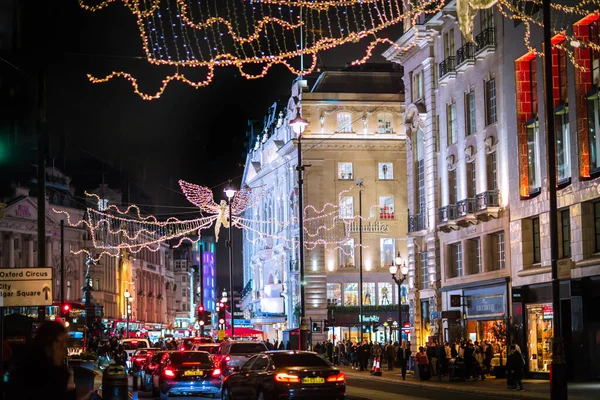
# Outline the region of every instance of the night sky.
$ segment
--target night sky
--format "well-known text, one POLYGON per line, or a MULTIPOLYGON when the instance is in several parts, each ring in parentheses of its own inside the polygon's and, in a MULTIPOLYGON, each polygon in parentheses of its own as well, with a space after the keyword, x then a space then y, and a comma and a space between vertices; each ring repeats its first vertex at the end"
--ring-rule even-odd
MULTIPOLYGON (((132 194, 131 202, 159 205, 154 212, 166 216, 176 212, 191 213, 194 209, 170 209, 164 206, 191 207, 179 189, 176 181, 183 179, 214 188, 216 200, 222 197, 223 183, 231 179, 237 187, 243 172, 245 134, 248 119, 261 119, 271 104, 282 95, 289 95, 294 76, 284 67, 273 67, 265 79, 247 80, 234 68, 219 68, 210 86, 196 90, 182 83, 171 83, 162 97, 153 101, 145 101, 133 92, 129 81, 116 79, 104 84, 91 84, 86 77, 87 72, 100 77, 114 70, 128 72, 139 78, 142 90, 154 93, 158 88, 163 78, 177 70, 173 67, 152 66, 145 60, 134 15, 119 1, 96 13, 81 10, 77 0, 51 1, 44 11, 36 1, 23 1, 27 9, 24 25, 32 52, 25 58, 22 68, 34 70, 43 59, 47 64, 47 113, 50 155, 49 164, 54 164, 72 178, 78 196, 83 196, 83 190, 96 188, 103 180, 111 186, 132 194)), ((338 69, 364 54, 365 43, 321 53, 320 60, 326 69, 338 69)), ((189 68, 182 70, 189 78, 201 80, 204 73, 189 68)), ((224 237, 221 241, 219 263, 227 262, 224 237)), ((238 235, 237 242, 241 251, 241 239, 238 235)), ((181 214, 182 218, 195 215, 181 214)))

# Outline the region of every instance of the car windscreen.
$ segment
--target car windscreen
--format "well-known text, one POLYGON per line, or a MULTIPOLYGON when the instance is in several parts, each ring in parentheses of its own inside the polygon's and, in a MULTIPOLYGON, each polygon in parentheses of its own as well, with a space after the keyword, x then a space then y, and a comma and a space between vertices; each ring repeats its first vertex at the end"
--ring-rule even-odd
POLYGON ((211 362, 210 356, 208 354, 199 352, 177 352, 170 355, 170 360, 172 364, 183 365, 187 363, 192 364, 210 364, 211 362))
POLYGON ((142 348, 146 348, 148 347, 146 342, 144 341, 127 341, 122 343, 123 349, 126 350, 134 350, 142 348))
POLYGON ((273 353, 271 357, 276 367, 329 367, 330 365, 326 360, 319 356, 315 354, 273 353))
POLYGON ((254 354, 263 352, 267 350, 263 344, 257 343, 235 343, 231 345, 230 354, 254 354))
POLYGON ((218 350, 218 346, 205 346, 199 345, 198 347, 197 345, 195 350, 200 351, 205 351, 210 353, 211 354, 217 354, 218 350))

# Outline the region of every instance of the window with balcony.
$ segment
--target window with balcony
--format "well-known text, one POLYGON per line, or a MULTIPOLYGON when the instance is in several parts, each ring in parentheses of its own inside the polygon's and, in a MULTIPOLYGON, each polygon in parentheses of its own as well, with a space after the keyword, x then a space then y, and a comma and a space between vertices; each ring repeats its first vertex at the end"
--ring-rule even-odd
POLYGON ((493 7, 488 8, 480 10, 480 27, 482 32, 486 31, 488 29, 493 29, 494 27, 494 18, 493 7))
POLYGON ((327 302, 328 306, 340 306, 342 303, 342 292, 340 283, 327 283, 327 302))
POLYGON ((340 199, 340 205, 339 214, 340 218, 345 219, 352 219, 355 217, 354 210, 354 200, 353 196, 342 196, 340 199))
POLYGON ((413 72, 412 77, 412 99, 413 103, 420 99, 424 98, 424 75, 422 70, 418 72, 413 72))
POLYGON ((342 112, 337 114, 336 119, 337 117, 337 132, 340 133, 352 133, 352 117, 350 113, 342 112))
POLYGON ((449 250, 450 270, 452 277, 459 277, 463 276, 462 250, 462 244, 459 242, 448 246, 449 250))
POLYGON ((363 282, 362 292, 363 300, 363 305, 375 305, 376 303, 376 298, 375 283, 373 282, 363 282))
POLYGON ((559 211, 560 225, 559 239, 560 243, 559 252, 559 258, 566 258, 571 257, 571 238, 570 215, 570 211, 567 207, 567 209, 559 211))
POLYGON ((476 198, 477 192, 477 182, 476 167, 476 163, 474 159, 472 162, 467 163, 467 198, 476 198))
POLYGON ((422 252, 419 254, 420 276, 420 285, 421 289, 428 289, 430 282, 428 266, 428 252, 422 252))
POLYGON ((357 306, 359 302, 358 283, 355 282, 351 283, 344 283, 344 306, 357 306))
POLYGON ((453 57, 455 54, 455 49, 454 28, 452 28, 447 32, 445 32, 443 36, 444 52, 444 59, 447 59, 449 57, 453 57))
POLYGON ((458 200, 458 189, 456 173, 456 169, 454 170, 448 171, 448 182, 449 200, 449 204, 456 204, 458 200))
POLYGON ((353 180, 353 163, 349 162, 339 162, 338 165, 338 179, 341 180, 353 180))
POLYGON ((566 61, 566 51, 560 46, 564 46, 566 40, 564 36, 559 35, 552 39, 553 44, 552 51, 552 61, 554 73, 553 86, 553 92, 555 123, 556 151, 556 155, 557 177, 560 184, 565 183, 571 176, 569 125, 568 102, 567 76, 566 61))
POLYGON ((354 240, 355 239, 351 238, 341 245, 339 251, 339 266, 341 269, 348 268, 355 268, 355 251, 354 240))
POLYGON ((392 180, 394 179, 393 174, 393 163, 389 162, 378 163, 378 176, 379 180, 392 180))
POLYGON ((456 105, 454 102, 446 105, 447 134, 448 147, 453 144, 456 143, 457 139, 456 114, 456 105))
POLYGON ((495 79, 490 79, 485 82, 486 106, 486 125, 490 125, 496 123, 497 121, 496 96, 495 79))
POLYGON ((533 263, 536 264, 541 262, 541 257, 540 226, 540 222, 539 217, 531 218, 532 229, 533 249, 533 263))
POLYGON ((396 304, 395 297, 392 292, 392 284, 387 282, 383 283, 379 282, 378 285, 378 305, 387 305, 396 304))
POLYGON ((488 190, 498 190, 497 175, 497 164, 496 151, 486 154, 487 178, 487 184, 488 190))
POLYGON ((379 113, 378 116, 378 131, 377 129, 378 134, 389 134, 393 133, 392 124, 392 114, 390 113, 379 113))
POLYGON ((468 136, 474 134, 476 131, 476 121, 475 108, 476 110, 475 101, 475 94, 474 90, 470 90, 469 92, 465 94, 465 99, 466 121, 466 135, 468 136))
POLYGON ((382 268, 391 266, 394 261, 395 253, 395 239, 391 238, 380 238, 380 265, 382 268))
POLYGON ((379 196, 379 219, 394 219, 394 196, 379 196))

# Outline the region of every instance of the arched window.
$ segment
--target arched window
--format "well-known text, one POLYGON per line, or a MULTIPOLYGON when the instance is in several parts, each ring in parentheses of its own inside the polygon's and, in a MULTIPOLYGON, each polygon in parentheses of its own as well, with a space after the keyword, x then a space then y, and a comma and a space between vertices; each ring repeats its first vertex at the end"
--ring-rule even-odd
POLYGON ((390 113, 379 113, 378 116, 378 124, 377 133, 382 134, 389 134, 393 133, 392 124, 392 114, 390 113))
POLYGON ((337 132, 342 133, 352 133, 352 118, 350 113, 344 112, 342 112, 337 114, 337 132))

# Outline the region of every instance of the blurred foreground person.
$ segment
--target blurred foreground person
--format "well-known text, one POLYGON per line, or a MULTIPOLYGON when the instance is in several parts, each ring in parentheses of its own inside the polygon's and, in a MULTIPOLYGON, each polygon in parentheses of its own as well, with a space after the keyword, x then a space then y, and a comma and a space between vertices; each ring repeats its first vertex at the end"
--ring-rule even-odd
POLYGON ((89 398, 91 391, 76 392, 73 375, 64 363, 67 356, 67 332, 64 326, 58 322, 48 321, 41 324, 31 346, 29 355, 19 364, 10 372, 6 392, 5 400, 36 400, 47 398, 70 400, 83 400, 89 398))

